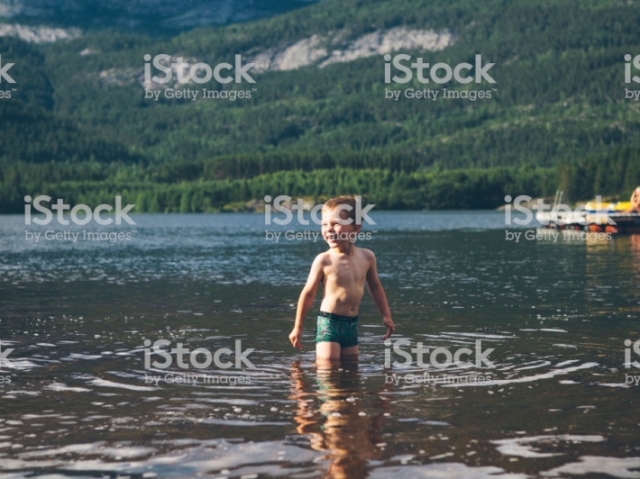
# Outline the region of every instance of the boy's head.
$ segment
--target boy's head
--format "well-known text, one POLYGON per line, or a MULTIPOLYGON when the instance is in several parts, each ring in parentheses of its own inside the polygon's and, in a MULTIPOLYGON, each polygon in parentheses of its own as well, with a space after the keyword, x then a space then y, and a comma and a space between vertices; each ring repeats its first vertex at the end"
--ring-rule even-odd
POLYGON ((640 186, 639 187, 638 185, 632 194, 631 199, 632 207, 640 211, 640 186))
POLYGON ((357 199, 355 196, 347 195, 342 195, 330 199, 325 203, 322 209, 323 215, 325 211, 335 210, 344 211, 340 216, 345 224, 356 224, 356 207, 357 199))
POLYGON ((356 222, 356 207, 358 199, 354 196, 348 196, 344 195, 332 198, 325 203, 322 209, 322 231, 323 237, 331 247, 337 246, 340 242, 354 242, 362 226, 356 222))

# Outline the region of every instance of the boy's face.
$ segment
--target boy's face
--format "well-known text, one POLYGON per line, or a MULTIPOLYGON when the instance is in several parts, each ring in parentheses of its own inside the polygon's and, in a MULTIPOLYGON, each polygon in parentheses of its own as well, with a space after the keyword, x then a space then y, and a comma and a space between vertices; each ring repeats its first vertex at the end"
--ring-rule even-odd
POLYGON ((349 222, 349 214, 346 210, 339 208, 330 209, 325 207, 322 211, 322 236, 331 248, 336 247, 351 242, 355 242, 356 237, 361 228, 361 225, 356 225, 354 221, 349 222))
POLYGON ((639 187, 635 189, 631 200, 632 204, 636 209, 640 208, 640 187, 639 187))

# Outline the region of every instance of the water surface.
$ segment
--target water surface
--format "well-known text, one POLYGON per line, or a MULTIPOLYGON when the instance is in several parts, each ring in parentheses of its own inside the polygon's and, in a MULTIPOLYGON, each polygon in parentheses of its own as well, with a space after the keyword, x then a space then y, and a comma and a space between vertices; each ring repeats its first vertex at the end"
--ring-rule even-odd
MULTIPOLYGON (((640 417, 637 410, 639 368, 625 366, 625 339, 639 340, 637 321, 640 308, 640 236, 621 236, 608 241, 506 239, 503 214, 494 212, 381 213, 372 215, 377 224, 365 228, 372 238, 359 244, 374 250, 398 332, 391 338, 433 349, 492 348, 489 358, 494 367, 422 366, 385 367, 384 327, 369 297, 361 307, 359 366, 317 371, 313 363, 313 311, 305 327, 305 350, 300 354, 288 344, 297 298, 314 256, 326 248, 319 238, 313 242, 316 225, 265 226, 263 215, 136 215, 136 226, 100 230, 96 227, 26 227, 21 216, 0 216, 0 335, 2 350, 13 349, 0 369, 0 477, 277 477, 640 477, 640 417), (160 339, 194 350, 243 347, 255 349, 238 368, 180 369, 175 354, 170 368, 145 368, 145 342, 160 339), (130 232, 129 241, 27 240, 26 232, 130 232), (286 240, 288 230, 308 234, 301 240, 286 240)), ((390 359, 402 363, 403 357, 390 350, 390 359)), ((640 359, 630 347, 630 360, 640 359)))

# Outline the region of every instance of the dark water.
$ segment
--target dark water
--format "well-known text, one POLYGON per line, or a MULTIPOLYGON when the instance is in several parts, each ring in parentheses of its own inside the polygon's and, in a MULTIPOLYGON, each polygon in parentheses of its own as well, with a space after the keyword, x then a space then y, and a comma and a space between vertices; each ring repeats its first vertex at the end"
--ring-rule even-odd
MULTIPOLYGON (((25 226, 22 217, 0 216, 0 338, 5 360, 0 371, 0 477, 245 477, 374 477, 640 477, 640 414, 638 410, 640 368, 625 363, 625 340, 637 341, 640 304, 640 237, 628 236, 600 242, 562 239, 507 241, 502 213, 455 213, 378 213, 371 240, 360 243, 376 252, 381 276, 398 329, 392 340, 408 340, 407 353, 421 341, 424 348, 470 349, 469 365, 454 364, 438 369, 425 353, 423 366, 395 364, 385 368, 385 355, 398 364, 406 360, 381 342, 384 327, 369 297, 364 300, 359 328, 361 345, 360 365, 319 371, 313 364, 313 313, 306 322, 305 349, 300 355, 287 343, 297 298, 314 256, 325 248, 319 240, 266 240, 262 215, 135 215, 136 226, 103 231, 131 232, 130 241, 25 240, 25 232, 70 229, 25 226), (145 342, 161 339, 193 349, 243 348, 254 348, 235 368, 235 353, 219 356, 234 367, 197 369, 186 360, 182 370, 174 353, 169 369, 145 364, 145 342), (478 340, 490 363, 475 364, 478 340)), ((631 344, 627 354, 631 361, 640 360, 631 344)), ((99 231, 96 226, 71 229, 99 231)), ((297 231, 318 229, 297 225, 297 231)))

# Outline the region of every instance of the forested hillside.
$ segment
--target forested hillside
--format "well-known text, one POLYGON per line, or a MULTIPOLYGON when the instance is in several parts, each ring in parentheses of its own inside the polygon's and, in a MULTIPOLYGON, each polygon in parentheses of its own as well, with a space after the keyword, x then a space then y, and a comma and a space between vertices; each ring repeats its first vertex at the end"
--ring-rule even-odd
POLYGON ((627 196, 640 181, 640 120, 637 101, 625 98, 625 89, 640 90, 640 83, 625 83, 625 54, 640 55, 640 5, 602 0, 567 2, 549 0, 472 2, 467 0, 330 0, 265 20, 192 30, 170 38, 107 31, 45 46, 30 45, 15 39, 0 38, 1 61, 17 63, 11 71, 17 83, 11 98, 0 100, 0 212, 20 212, 24 194, 50 193, 70 201, 96 203, 123 193, 138 211, 214 211, 270 193, 322 197, 339 192, 358 192, 386 208, 489 208, 501 205, 505 194, 551 195, 561 187, 574 202, 598 194, 627 196), (159 99, 145 98, 144 56, 161 54, 214 65, 242 56, 244 63, 262 58, 285 58, 293 46, 314 59, 302 66, 272 62, 261 71, 249 71, 256 83, 187 83, 180 89, 201 91, 198 99, 170 99, 165 88, 154 87, 159 99), (415 75, 408 84, 385 83, 385 61, 382 54, 352 54, 366 40, 390 31, 438 35, 451 40, 437 48, 391 48, 392 55, 403 53, 432 64, 472 64, 479 53, 496 82, 421 84, 415 75), (406 90, 439 89, 439 99, 390 99, 387 90, 406 90), (203 87, 227 97, 203 100, 203 87), (444 89, 465 95, 467 99, 444 99, 444 89), (478 91, 488 92, 489 97, 470 99, 478 91), (228 99, 242 91, 251 97, 228 99))

